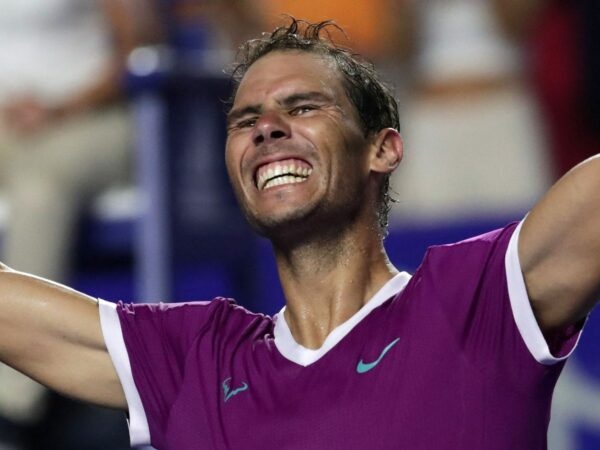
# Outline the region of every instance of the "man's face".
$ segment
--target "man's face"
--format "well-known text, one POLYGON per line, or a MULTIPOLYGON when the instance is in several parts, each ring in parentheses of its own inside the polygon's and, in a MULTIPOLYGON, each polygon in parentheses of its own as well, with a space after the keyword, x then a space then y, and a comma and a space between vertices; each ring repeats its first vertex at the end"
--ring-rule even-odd
POLYGON ((228 136, 226 148, 226 161, 229 175, 240 204, 250 222, 259 233, 269 236, 301 223, 319 224, 331 220, 347 220, 357 213, 363 197, 369 172, 368 140, 359 124, 358 113, 343 89, 341 76, 331 61, 316 54, 289 51, 271 53, 257 60, 249 69, 240 83, 228 120, 228 136))

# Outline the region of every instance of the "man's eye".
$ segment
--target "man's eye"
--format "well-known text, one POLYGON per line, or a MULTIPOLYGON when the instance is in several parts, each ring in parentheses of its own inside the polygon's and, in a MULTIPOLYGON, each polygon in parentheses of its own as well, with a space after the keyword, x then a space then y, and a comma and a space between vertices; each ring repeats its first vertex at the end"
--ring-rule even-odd
POLYGON ((238 128, 250 128, 254 126, 256 124, 257 120, 256 118, 247 118, 249 119, 245 119, 238 122, 235 127, 238 128))
POLYGON ((291 115, 301 115, 308 112, 309 112, 314 110, 318 108, 314 105, 301 105, 291 110, 291 115))

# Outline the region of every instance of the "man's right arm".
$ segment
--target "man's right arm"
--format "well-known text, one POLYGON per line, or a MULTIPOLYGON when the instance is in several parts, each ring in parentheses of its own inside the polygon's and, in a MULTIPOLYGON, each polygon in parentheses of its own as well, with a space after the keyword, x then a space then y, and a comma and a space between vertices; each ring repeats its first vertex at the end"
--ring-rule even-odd
POLYGON ((98 303, 95 299, 58 284, 13 270, 0 263, 0 360, 50 388, 70 397, 108 407, 126 409, 127 405, 121 385, 105 345, 100 323, 98 303))

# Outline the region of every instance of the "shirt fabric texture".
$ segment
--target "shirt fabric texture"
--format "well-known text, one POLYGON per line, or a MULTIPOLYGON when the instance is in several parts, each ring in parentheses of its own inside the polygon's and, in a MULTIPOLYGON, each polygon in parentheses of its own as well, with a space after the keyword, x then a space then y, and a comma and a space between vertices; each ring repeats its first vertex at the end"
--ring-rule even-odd
POLYGON ((431 247, 413 277, 403 272, 392 279, 354 316, 331 332, 320 350, 308 350, 295 342, 281 312, 274 317, 251 313, 227 299, 179 304, 111 304, 101 301, 101 319, 107 345, 128 399, 132 444, 151 442, 157 449, 413 449, 545 450, 552 393, 565 359, 575 347, 580 334, 575 326, 549 348, 536 322, 527 297, 516 251, 520 226, 514 225, 454 244, 431 247))

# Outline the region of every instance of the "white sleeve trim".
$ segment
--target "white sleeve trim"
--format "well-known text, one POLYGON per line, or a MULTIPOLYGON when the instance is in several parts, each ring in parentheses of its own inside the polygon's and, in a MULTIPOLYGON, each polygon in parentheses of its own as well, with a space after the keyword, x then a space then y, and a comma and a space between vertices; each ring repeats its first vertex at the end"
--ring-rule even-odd
POLYGON ((527 292, 524 278, 522 272, 518 252, 518 239, 524 221, 522 221, 515 230, 511 238, 505 257, 505 265, 510 303, 514 319, 521 335, 528 349, 534 358, 540 363, 546 365, 552 365, 564 360, 570 356, 577 346, 581 333, 579 333, 576 343, 567 355, 560 357, 556 357, 552 354, 535 317, 527 292))
POLYGON ((123 388, 128 406, 128 422, 131 446, 150 445, 150 433, 147 418, 142 404, 141 399, 133 378, 131 367, 123 336, 120 322, 115 304, 101 299, 99 299, 100 322, 106 346, 123 388))

